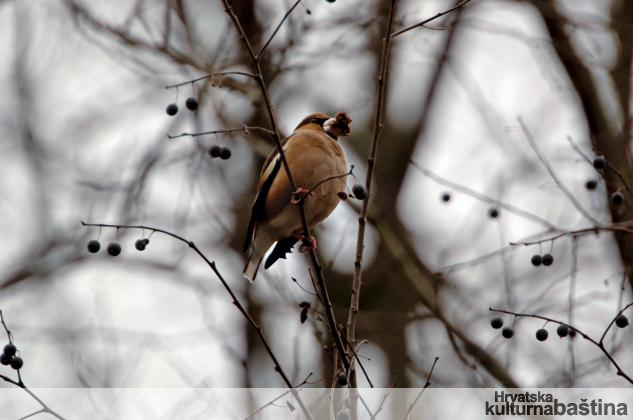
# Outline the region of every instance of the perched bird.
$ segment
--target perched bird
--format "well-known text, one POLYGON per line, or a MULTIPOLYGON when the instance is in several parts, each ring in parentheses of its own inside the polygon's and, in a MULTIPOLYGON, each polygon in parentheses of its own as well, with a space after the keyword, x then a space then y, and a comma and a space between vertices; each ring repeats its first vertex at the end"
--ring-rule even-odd
POLYGON ((334 119, 322 113, 313 113, 304 118, 289 137, 284 140, 283 145, 284 154, 297 187, 297 192, 293 190, 286 172, 276 148, 267 158, 261 172, 257 188, 257 194, 253 204, 243 252, 248 252, 248 260, 242 275, 252 282, 255 278, 264 255, 276 241, 277 245, 266 261, 265 268, 270 267, 276 260, 285 256, 299 239, 303 239, 300 251, 307 247, 316 247, 316 241, 312 238, 304 238, 299 211, 295 208, 297 199, 302 200, 308 224, 311 228, 326 218, 337 206, 346 188, 346 177, 347 165, 344 151, 337 141, 338 137, 350 134, 349 124, 351 120, 346 113, 339 113, 334 119))

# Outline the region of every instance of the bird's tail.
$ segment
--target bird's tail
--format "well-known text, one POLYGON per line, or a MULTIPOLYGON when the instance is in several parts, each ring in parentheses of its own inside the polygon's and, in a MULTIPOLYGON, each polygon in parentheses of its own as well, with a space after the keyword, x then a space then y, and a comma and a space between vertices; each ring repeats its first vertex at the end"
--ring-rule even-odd
POLYGON ((243 271, 242 276, 251 282, 255 280, 259 267, 268 248, 259 247, 252 243, 249 253, 248 259, 245 267, 243 271))

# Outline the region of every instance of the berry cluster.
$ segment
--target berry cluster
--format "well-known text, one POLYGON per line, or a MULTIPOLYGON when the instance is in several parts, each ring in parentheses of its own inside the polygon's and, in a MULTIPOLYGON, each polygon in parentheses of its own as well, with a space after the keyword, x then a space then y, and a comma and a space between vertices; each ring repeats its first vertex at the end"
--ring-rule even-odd
MULTIPOLYGON (((557 328, 556 332, 559 337, 564 338, 568 336, 571 338, 575 337, 576 333, 575 329, 564 324, 560 324, 557 328)), ((625 315, 621 314, 615 318, 615 325, 620 328, 626 328, 629 324, 628 318, 625 315)), ((538 341, 542 342, 546 341, 549 335, 548 331, 544 328, 539 328, 536 332, 535 336, 538 341)), ((503 327, 503 319, 500 317, 495 317, 490 322, 491 327, 494 329, 499 329, 503 327)), ((513 338, 514 333, 513 329, 510 327, 505 327, 502 331, 502 336, 507 339, 513 338)))
POLYGON ((549 266, 553 264, 554 260, 554 259, 552 255, 552 254, 548 253, 541 255, 537 254, 532 256, 531 261, 532 265, 537 266, 543 265, 544 266, 549 266))
POLYGON ((22 368, 23 364, 23 359, 16 355, 17 349, 15 345, 10 342, 4 346, 2 354, 0 356, 0 363, 3 365, 10 365, 13 369, 18 370, 22 368))
MULTIPOLYGON (((624 202, 624 195, 620 191, 616 191, 610 194, 609 200, 612 205, 616 207, 621 206, 624 202)), ((603 156, 598 156, 593 159, 592 164, 595 169, 601 171, 603 170, 608 166, 603 156)), ((593 191, 597 186, 597 181, 591 180, 586 182, 586 188, 593 191)))
POLYGON ((218 158, 218 157, 223 160, 228 160, 231 156, 231 152, 230 148, 226 147, 222 147, 218 145, 213 145, 209 150, 209 154, 211 158, 218 158))
MULTIPOLYGON (((188 97, 185 102, 185 107, 191 111, 194 111, 198 109, 199 105, 198 100, 194 97, 188 97)), ((166 113, 170 116, 174 116, 178 113, 179 109, 177 104, 175 103, 170 103, 166 108, 166 113)))
MULTIPOLYGON (((108 254, 114 257, 120 255, 122 248, 118 242, 113 241, 108 244, 107 249, 108 254)), ((99 241, 95 239, 88 241, 87 248, 90 253, 96 253, 100 251, 101 245, 99 241)), ((144 251, 146 247, 149 243, 149 239, 145 238, 140 238, 135 243, 135 248, 139 251, 144 251)))

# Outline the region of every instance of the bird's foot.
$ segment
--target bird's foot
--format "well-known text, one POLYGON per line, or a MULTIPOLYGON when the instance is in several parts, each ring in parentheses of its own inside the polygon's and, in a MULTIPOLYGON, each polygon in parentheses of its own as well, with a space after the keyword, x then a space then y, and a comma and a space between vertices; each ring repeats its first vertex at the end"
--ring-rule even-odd
POLYGON ((292 197, 291 202, 293 204, 298 204, 305 200, 308 196, 312 196, 314 193, 310 190, 299 187, 292 193, 292 197))
POLYGON ((299 247, 299 252, 314 251, 317 247, 317 242, 315 238, 311 236, 307 237, 303 235, 300 235, 299 238, 301 242, 300 246, 299 247))

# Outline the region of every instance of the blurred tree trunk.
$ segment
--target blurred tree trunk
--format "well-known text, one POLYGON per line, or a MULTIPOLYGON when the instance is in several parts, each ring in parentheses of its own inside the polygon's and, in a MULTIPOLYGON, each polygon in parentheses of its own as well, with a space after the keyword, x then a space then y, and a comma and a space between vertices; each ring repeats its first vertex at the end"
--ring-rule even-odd
MULTIPOLYGON (((569 23, 568 18, 557 9, 554 2, 544 1, 530 1, 541 13, 551 38, 553 46, 578 96, 579 106, 585 116, 596 155, 603 155, 610 166, 616 170, 629 185, 633 179, 633 164, 630 151, 632 135, 631 130, 631 93, 633 33, 633 3, 629 0, 614 0, 611 9, 611 31, 617 42, 617 54, 610 72, 611 77, 608 84, 600 83, 595 77, 590 65, 584 62, 582 55, 574 45, 568 31, 569 23), (615 100, 619 107, 620 115, 609 110, 607 97, 615 94, 615 100)), ((630 269, 633 263, 633 236, 617 232, 615 236, 623 266, 627 272, 629 283, 633 286, 633 274, 630 269)), ((633 219, 633 209, 629 206, 610 206, 613 222, 619 222, 633 219)), ((618 190, 624 190, 623 183, 613 170, 606 169, 604 173, 609 195, 618 190)))

